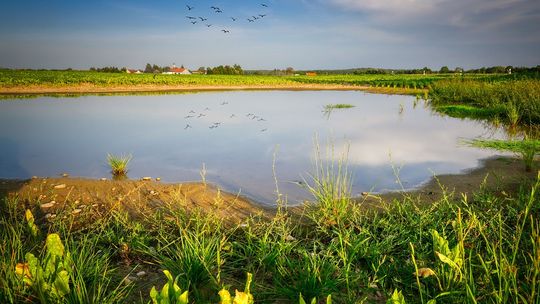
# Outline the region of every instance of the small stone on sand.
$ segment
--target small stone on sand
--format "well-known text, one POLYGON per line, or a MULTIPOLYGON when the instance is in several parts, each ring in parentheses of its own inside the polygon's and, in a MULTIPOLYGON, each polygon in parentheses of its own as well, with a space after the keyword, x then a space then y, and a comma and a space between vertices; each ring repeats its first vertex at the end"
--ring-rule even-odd
POLYGON ((54 189, 62 189, 66 188, 66 184, 58 184, 60 185, 56 185, 55 184, 54 189))

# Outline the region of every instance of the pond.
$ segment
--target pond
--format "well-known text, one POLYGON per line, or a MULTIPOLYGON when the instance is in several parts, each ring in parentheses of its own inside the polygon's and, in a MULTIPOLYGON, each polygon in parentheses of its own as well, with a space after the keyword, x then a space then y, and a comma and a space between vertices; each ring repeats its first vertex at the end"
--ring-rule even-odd
POLYGON ((404 188, 417 187, 435 174, 456 173, 477 166, 480 159, 492 156, 494 152, 463 146, 459 139, 481 137, 503 138, 502 132, 493 130, 476 121, 450 118, 433 113, 422 101, 410 96, 372 94, 356 91, 228 91, 181 94, 151 95, 83 96, 75 98, 38 97, 33 99, 3 100, 0 105, 0 178, 28 178, 32 176, 57 176, 64 171, 74 176, 94 178, 111 177, 106 161, 107 154, 132 154, 128 177, 135 179, 145 176, 160 177, 165 182, 201 181, 201 167, 206 168, 206 179, 227 191, 241 194, 263 204, 273 204, 276 198, 274 172, 281 192, 292 205, 311 197, 299 184, 314 171, 315 141, 320 142, 322 159, 331 158, 324 152, 332 146, 336 159, 348 149, 348 167, 353 176, 353 194, 369 191, 379 192, 400 189, 395 176, 396 170, 404 188), (353 108, 323 112, 324 105, 338 103, 352 104, 353 108))

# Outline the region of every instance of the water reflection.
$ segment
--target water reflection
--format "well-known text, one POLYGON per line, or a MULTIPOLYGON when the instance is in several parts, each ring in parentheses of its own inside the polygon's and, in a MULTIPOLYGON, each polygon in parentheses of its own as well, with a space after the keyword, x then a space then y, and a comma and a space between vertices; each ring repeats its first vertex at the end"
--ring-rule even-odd
POLYGON ((227 190, 247 195, 261 202, 272 204, 275 200, 275 186, 272 171, 272 161, 278 147, 275 167, 280 190, 293 203, 310 197, 297 184, 312 170, 314 153, 313 140, 315 134, 324 141, 330 138, 338 156, 348 144, 350 169, 354 177, 353 192, 358 193, 369 190, 380 191, 398 189, 392 165, 401 166, 400 178, 407 187, 417 186, 435 173, 454 173, 476 166, 479 159, 490 156, 494 152, 461 146, 458 138, 493 137, 498 138, 504 135, 477 122, 438 116, 420 105, 414 97, 380 95, 347 91, 242 91, 170 95, 140 96, 83 96, 75 99, 43 97, 34 99, 0 103, 0 147, 3 151, 0 162, 0 176, 7 178, 24 178, 32 175, 51 176, 66 171, 72 175, 97 178, 109 176, 109 168, 106 163, 107 154, 131 153, 134 157, 130 165, 130 177, 154 176, 168 182, 200 180, 200 167, 205 163, 207 180, 219 184, 227 190), (322 111, 325 105, 338 103, 353 104, 354 108, 333 110, 326 118, 322 111))

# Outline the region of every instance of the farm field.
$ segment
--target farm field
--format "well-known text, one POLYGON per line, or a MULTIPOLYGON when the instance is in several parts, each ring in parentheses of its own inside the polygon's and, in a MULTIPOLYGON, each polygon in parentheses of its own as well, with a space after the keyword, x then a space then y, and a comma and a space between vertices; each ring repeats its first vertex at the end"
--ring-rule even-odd
MULTIPOLYGON (((36 71, 14 70, 0 70, 0 93, 26 93, 55 92, 72 93, 82 92, 133 91, 194 90, 225 89, 229 88, 236 89, 278 89, 282 88, 299 89, 358 89, 367 87, 385 89, 391 92, 392 89, 409 89, 405 93, 418 93, 428 88, 437 81, 444 79, 463 79, 458 75, 454 74, 412 75, 401 74, 397 75, 329 75, 307 76, 273 76, 251 75, 173 75, 149 74, 104 73, 87 71, 36 71)), ((504 80, 517 78, 510 75, 467 74, 462 78, 487 81, 504 80)))

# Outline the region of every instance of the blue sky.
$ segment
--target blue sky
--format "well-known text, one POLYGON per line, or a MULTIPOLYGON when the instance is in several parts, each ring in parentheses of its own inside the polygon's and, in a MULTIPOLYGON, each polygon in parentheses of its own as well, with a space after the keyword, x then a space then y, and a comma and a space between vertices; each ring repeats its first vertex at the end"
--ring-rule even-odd
POLYGON ((267 0, 261 1, 233 0, 160 0, 110 1, 23 0, 13 1, 5 0, 0 5, 0 67, 17 68, 83 68, 109 66, 141 68, 148 62, 160 65, 183 65, 192 69, 223 64, 238 64, 247 69, 268 69, 292 67, 296 69, 320 69, 366 67, 401 68, 419 68, 425 66, 438 70, 441 66, 472 68, 497 65, 532 66, 540 64, 540 0, 267 0), (201 17, 209 19, 192 25, 186 16, 201 17), (251 23, 246 20, 260 14, 267 15, 251 23), (218 6, 224 13, 215 13, 211 6, 218 6), (190 12, 185 5, 194 6, 190 12), (231 31, 223 34, 222 29, 231 31))

